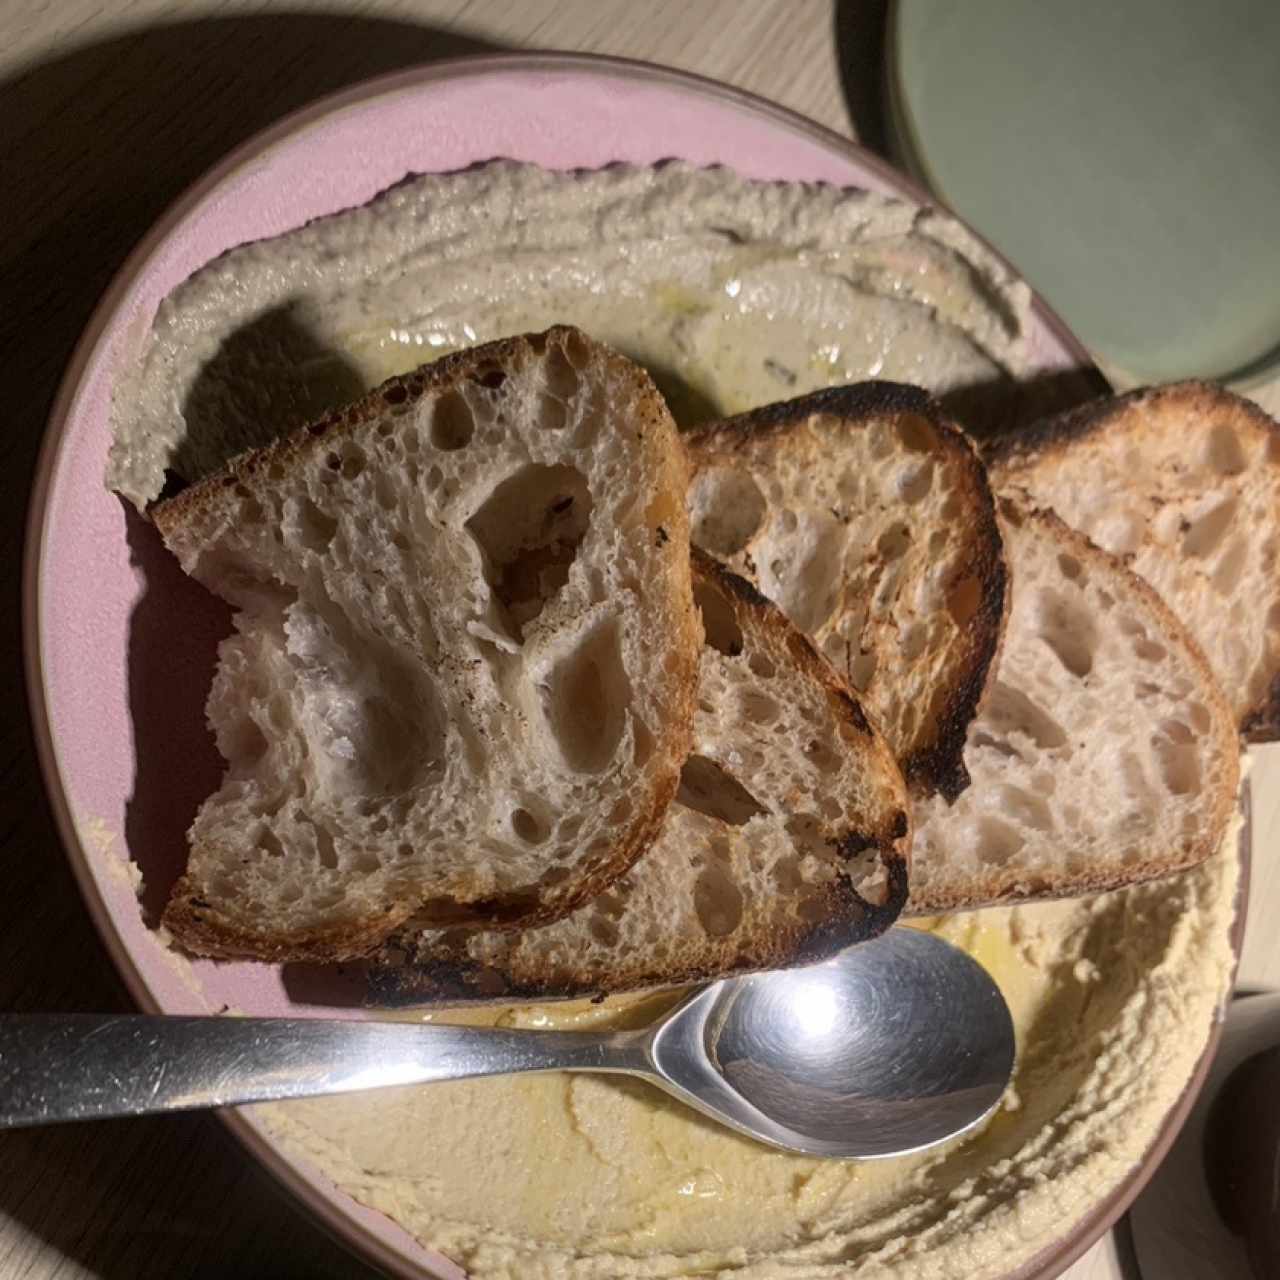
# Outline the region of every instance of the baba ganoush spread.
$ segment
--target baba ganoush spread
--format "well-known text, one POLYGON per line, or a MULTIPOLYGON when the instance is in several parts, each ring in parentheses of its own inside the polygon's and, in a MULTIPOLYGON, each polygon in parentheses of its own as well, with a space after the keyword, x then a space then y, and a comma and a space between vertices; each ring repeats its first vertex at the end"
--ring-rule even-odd
POLYGON ((1027 374, 1032 368, 1029 289, 955 220, 941 213, 871 193, 818 185, 748 182, 722 168, 699 169, 680 163, 568 173, 500 161, 455 174, 411 179, 364 206, 222 255, 169 295, 158 310, 135 374, 116 391, 108 484, 142 506, 161 492, 166 468, 192 481, 233 456, 450 350, 563 322, 574 324, 647 366, 682 424, 737 412, 829 385, 872 378, 911 382, 942 392, 1027 374))
MULTIPOLYGON (((482 1280, 711 1276, 748 1280, 920 1280, 1001 1276, 1055 1241, 1131 1172, 1191 1075, 1228 986, 1238 863, 1232 831, 1221 854, 1190 874, 1093 899, 998 909, 929 922, 987 964, 1011 1002, 1020 1055, 1004 1106, 978 1135, 918 1156, 849 1164, 785 1155, 723 1130, 638 1081, 567 1074, 464 1082, 257 1108, 256 1115, 286 1148, 482 1280)), ((726 170, 672 165, 563 174, 501 161, 456 174, 408 180, 368 205, 224 255, 168 296, 145 340, 136 373, 117 388, 108 483, 142 506, 161 492, 168 471, 192 481, 235 453, 444 352, 508 334, 572 322, 647 365, 685 423, 868 377, 915 382, 940 392, 1032 375, 1028 290, 949 217, 898 201, 830 187, 746 182, 726 170)), ((651 1000, 454 1013, 515 1026, 620 1026, 653 1013, 651 1000)))

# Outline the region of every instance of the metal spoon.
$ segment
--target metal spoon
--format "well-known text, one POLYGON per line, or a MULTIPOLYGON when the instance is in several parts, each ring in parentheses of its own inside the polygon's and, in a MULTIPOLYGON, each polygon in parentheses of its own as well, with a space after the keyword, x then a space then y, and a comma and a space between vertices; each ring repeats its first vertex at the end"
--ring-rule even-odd
POLYGON ((820 965, 724 980, 699 989, 648 1028, 604 1033, 518 1030, 363 1021, 177 1016, 11 1015, 0 1020, 0 1127, 200 1108, 517 1072, 575 1070, 636 1074, 737 1131, 784 1149, 827 1157, 876 1157, 915 1151, 963 1132, 980 1122, 998 1103, 1013 1069, 1014 1041, 1010 1014, 997 987, 977 962, 933 934, 896 929, 820 965))

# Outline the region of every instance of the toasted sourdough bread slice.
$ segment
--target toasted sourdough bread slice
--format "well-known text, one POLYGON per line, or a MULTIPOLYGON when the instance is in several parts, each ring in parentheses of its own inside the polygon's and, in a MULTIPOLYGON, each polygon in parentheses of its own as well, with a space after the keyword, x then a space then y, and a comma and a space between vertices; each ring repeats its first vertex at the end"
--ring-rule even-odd
POLYGON ((1194 635, 1219 678, 1244 736, 1262 742, 1280 737, 1280 426, 1254 404, 1209 383, 1187 382, 1097 401, 991 444, 990 455, 996 487, 1019 490, 1128 563, 1157 590, 1194 635))
POLYGON ((684 433, 693 471, 690 498, 693 540, 746 576, 816 643, 874 712, 914 792, 954 798, 968 783, 962 756, 966 729, 975 712, 1000 641, 1006 607, 1006 570, 996 516, 984 469, 966 437, 922 390, 887 382, 836 387, 684 433))
POLYGON ((365 953, 410 916, 505 923, 554 918, 611 884, 647 848, 659 830, 689 748, 701 631, 692 598, 683 455, 665 405, 642 369, 571 328, 558 328, 465 351, 386 383, 358 402, 280 440, 151 509, 156 525, 187 571, 237 606, 236 634, 224 642, 207 710, 229 770, 192 825, 190 861, 163 919, 187 949, 209 955, 328 960, 365 953))
POLYGON ((1218 849, 1234 805, 1238 778, 1238 747, 1230 710, 1198 646, 1146 582, 1053 516, 1005 499, 1000 502, 1013 581, 1011 617, 987 699, 969 732, 965 758, 973 785, 950 806, 938 798, 917 806, 909 914, 924 914, 1020 899, 1071 896, 1105 890, 1189 868, 1218 849))
POLYGON ((694 591, 705 625, 694 748, 660 837, 628 875, 569 917, 544 927, 516 932, 449 930, 404 935, 381 953, 385 963, 370 974, 372 996, 379 1002, 464 1003, 483 999, 562 998, 700 981, 729 973, 810 962, 885 930, 906 900, 909 825, 905 784, 888 748, 838 676, 775 607, 709 557, 695 553, 694 591))

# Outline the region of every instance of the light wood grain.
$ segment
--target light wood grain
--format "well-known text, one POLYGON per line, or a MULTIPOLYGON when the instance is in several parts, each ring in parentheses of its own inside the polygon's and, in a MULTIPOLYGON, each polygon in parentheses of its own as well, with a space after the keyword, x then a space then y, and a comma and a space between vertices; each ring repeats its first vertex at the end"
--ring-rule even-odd
MULTIPOLYGON (((129 248, 171 199, 231 146, 293 107, 369 75, 460 53, 515 47, 596 51, 667 63, 750 89, 880 148, 884 143, 880 72, 883 2, 830 4, 825 0, 522 0, 347 0, 342 9, 290 0, 196 0, 177 10, 171 0, 9 0, 0 9, 0 164, 4 233, 0 240, 0 348, 6 363, 5 428, 0 435, 0 568, 6 593, 0 674, 0 852, 0 1008, 107 1010, 127 1004, 76 894, 44 805, 29 746, 19 671, 17 591, 21 520, 39 438, 58 376, 94 302, 129 248)), ((0 1276, 17 1280, 191 1276, 372 1277, 292 1207, 210 1118, 98 1124, 0 1137, 0 1276)), ((1250 931, 1241 977, 1251 987, 1280 987, 1280 944, 1260 926, 1250 931)), ((1280 907, 1280 858, 1255 863, 1255 920, 1280 907)), ((1108 1240, 1068 1273, 1072 1280, 1114 1280, 1123 1273, 1115 1246, 1108 1240)), ((1279 784, 1255 812, 1257 842, 1268 849, 1280 839, 1279 784)), ((1280 407, 1280 382, 1257 393, 1273 410, 1280 407)))

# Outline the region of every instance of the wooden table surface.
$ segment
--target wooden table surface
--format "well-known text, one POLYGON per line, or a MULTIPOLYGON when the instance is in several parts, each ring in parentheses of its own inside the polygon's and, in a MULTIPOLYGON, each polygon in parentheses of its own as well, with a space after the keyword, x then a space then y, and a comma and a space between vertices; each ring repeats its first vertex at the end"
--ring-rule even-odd
MULTIPOLYGON (((756 92, 880 149, 885 142, 880 93, 884 3, 817 0, 523 0, 343 0, 321 5, 298 0, 193 0, 179 9, 165 0, 7 0, 0 7, 0 347, 6 370, 0 473, 0 568, 5 592, 0 672, 0 1010, 122 1010, 130 1007, 80 902, 48 814, 30 745, 20 671, 17 600, 23 517, 38 443, 58 377, 96 299, 129 249, 172 198, 230 147, 290 109, 369 75, 457 54, 513 48, 597 51, 681 66, 756 92)), ((0 1275, 9 1280, 172 1277, 371 1277, 376 1274, 327 1238, 256 1167, 211 1117, 164 1118, 0 1135, 0 1275)), ((1280 943, 1255 928, 1249 935, 1241 978, 1243 987, 1280 988, 1280 943)), ((1111 1280, 1124 1274, 1123 1247, 1109 1237, 1067 1274, 1074 1280, 1111 1280)), ((1257 867, 1253 919, 1280 907, 1280 871, 1257 867)), ((1254 844, 1259 851, 1280 836, 1280 807, 1258 804, 1254 844)), ((1258 393, 1273 411, 1280 407, 1280 383, 1258 393)))

